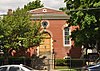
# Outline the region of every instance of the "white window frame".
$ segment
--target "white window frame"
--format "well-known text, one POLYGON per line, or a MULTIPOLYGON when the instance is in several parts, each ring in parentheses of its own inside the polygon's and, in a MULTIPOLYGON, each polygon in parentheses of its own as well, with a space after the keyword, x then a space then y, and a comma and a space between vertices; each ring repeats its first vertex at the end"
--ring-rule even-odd
MULTIPOLYGON (((65 26, 63 29, 63 44, 65 47, 70 46, 71 46, 71 38, 69 38, 69 44, 65 44, 65 32, 64 28, 66 28, 65 26)), ((71 28, 69 27, 68 26, 69 30, 69 37, 71 34, 71 28)))

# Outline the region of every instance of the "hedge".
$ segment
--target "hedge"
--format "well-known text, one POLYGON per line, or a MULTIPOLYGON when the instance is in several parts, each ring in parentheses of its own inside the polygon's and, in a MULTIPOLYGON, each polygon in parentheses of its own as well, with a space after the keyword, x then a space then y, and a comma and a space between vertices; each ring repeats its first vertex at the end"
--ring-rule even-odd
POLYGON ((64 59, 55 59, 55 65, 58 66, 66 66, 67 64, 66 65, 66 60, 64 59))
POLYGON ((10 64, 24 64, 28 66, 32 65, 31 64, 31 58, 19 57, 8 57, 8 59, 4 57, 0 57, 0 65, 8 64, 12 65, 10 64))
POLYGON ((63 66, 76 67, 83 67, 81 66, 85 65, 85 61, 80 59, 55 59, 55 66, 63 66))

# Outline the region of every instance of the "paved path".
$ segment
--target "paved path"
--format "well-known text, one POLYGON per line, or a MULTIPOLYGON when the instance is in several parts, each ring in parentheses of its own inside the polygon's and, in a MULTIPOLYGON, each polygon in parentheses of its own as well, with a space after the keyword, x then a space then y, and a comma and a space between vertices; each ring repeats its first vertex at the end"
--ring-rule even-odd
POLYGON ((31 70, 34 71, 60 71, 58 70, 31 70))

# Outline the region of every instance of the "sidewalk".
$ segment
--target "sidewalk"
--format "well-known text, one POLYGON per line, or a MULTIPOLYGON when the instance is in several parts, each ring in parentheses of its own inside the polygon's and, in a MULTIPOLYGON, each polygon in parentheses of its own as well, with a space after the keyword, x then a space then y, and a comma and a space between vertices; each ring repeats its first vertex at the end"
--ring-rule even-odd
POLYGON ((52 70, 54 69, 50 70, 51 71, 60 71, 58 70, 52 70))
MULTIPOLYGON (((35 70, 38 71, 58 71, 60 70, 56 70, 50 69, 52 70, 35 70)), ((34 69, 33 71, 35 71, 34 69)))

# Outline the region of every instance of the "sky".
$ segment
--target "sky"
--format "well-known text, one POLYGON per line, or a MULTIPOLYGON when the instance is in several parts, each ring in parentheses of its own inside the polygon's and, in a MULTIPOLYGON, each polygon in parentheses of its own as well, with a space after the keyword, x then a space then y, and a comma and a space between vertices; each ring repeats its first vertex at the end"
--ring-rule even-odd
MULTIPOLYGON (((8 10, 9 9, 16 10, 16 8, 20 7, 21 8, 28 3, 32 1, 35 1, 33 0, 0 0, 0 14, 3 14, 7 12, 8 10)), ((44 4, 44 7, 55 9, 59 9, 61 7, 65 7, 65 5, 64 0, 41 0, 41 3, 44 4)))

